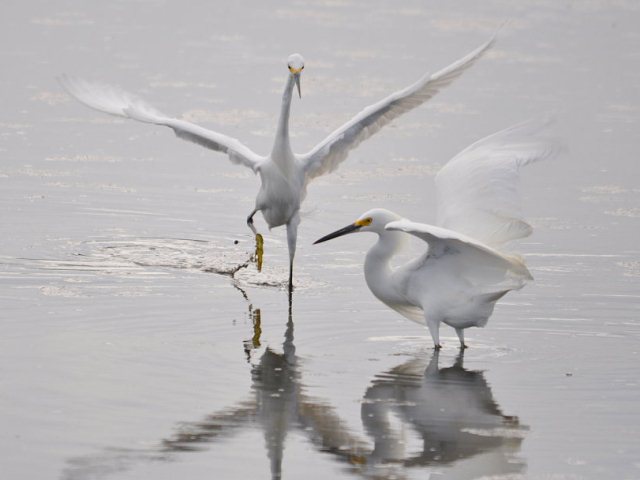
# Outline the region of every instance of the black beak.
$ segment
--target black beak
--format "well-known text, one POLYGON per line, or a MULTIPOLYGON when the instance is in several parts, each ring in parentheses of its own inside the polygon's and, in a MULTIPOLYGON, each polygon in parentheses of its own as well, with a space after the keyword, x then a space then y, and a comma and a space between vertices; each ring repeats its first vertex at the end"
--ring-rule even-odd
POLYGON ((299 94, 299 98, 301 98, 301 94, 300 77, 300 73, 296 73, 294 77, 297 88, 299 94))
POLYGON ((362 227, 356 224, 352 224, 347 226, 325 236, 315 241, 314 244, 317 244, 357 231, 362 227))

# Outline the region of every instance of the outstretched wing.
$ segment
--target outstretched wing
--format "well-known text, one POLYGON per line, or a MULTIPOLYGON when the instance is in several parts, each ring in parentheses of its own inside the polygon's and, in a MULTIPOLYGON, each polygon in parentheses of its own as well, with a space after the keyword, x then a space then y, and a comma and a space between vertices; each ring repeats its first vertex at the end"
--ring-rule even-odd
POLYGON ((435 178, 438 208, 438 225, 462 233, 487 245, 498 246, 511 240, 531 235, 532 228, 522 217, 518 184, 520 168, 533 162, 555 156, 564 148, 558 139, 542 136, 551 119, 544 119, 522 123, 489 136, 473 144, 457 155, 442 168, 435 178))
POLYGON ((457 78, 467 69, 473 65, 494 43, 494 38, 459 60, 436 73, 431 75, 427 74, 413 84, 366 108, 351 120, 336 130, 312 150, 301 157, 308 178, 312 178, 334 171, 347 156, 350 150, 356 147, 363 141, 377 132, 383 127, 401 115, 417 107, 431 98, 443 88, 447 86, 457 78))
POLYGON ((496 270, 496 269, 511 273, 522 279, 532 279, 531 275, 524 263, 518 256, 513 256, 499 252, 491 247, 457 232, 436 226, 414 222, 406 219, 391 222, 385 226, 385 230, 402 231, 415 236, 429 244, 428 257, 436 259, 449 255, 457 255, 460 260, 459 264, 462 269, 473 269, 479 272, 487 269, 496 270))
POLYGON ((98 83, 90 82, 80 78, 64 75, 59 78, 61 84, 66 91, 82 103, 97 110, 113 115, 153 124, 167 126, 173 129, 178 137, 198 144, 210 149, 226 153, 233 163, 245 165, 255 171, 263 158, 258 155, 234 138, 206 129, 186 121, 167 116, 137 97, 116 87, 98 83))

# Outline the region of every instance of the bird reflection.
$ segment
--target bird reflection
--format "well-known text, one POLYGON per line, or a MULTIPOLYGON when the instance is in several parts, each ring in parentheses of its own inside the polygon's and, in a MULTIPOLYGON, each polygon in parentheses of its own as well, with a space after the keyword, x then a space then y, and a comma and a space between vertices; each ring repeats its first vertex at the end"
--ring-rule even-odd
POLYGON ((438 478, 457 479, 522 472, 525 463, 517 457, 526 427, 521 425, 517 417, 504 415, 494 399, 491 389, 482 372, 466 370, 463 366, 464 350, 460 351, 452 367, 439 368, 439 352, 435 351, 425 369, 426 359, 421 357, 415 358, 383 374, 378 375, 366 392, 361 411, 363 425, 374 442, 374 448, 367 457, 367 472, 377 479, 383 471, 402 479, 401 467, 430 466, 441 474, 438 478), (418 447, 410 451, 407 428, 418 437, 418 447))
MULTIPOLYGON (((461 350, 453 365, 445 368, 439 368, 439 352, 435 351, 428 362, 425 356, 420 356, 377 376, 365 393, 361 409, 361 419, 369 440, 358 438, 327 403, 309 397, 305 394, 294 343, 294 324, 289 314, 282 354, 267 348, 251 371, 253 399, 230 411, 208 417, 203 421, 184 425, 174 437, 163 442, 166 449, 174 451, 189 450, 199 443, 212 441, 224 431, 248 424, 263 430, 272 478, 281 478, 286 436, 290 430, 297 429, 308 435, 317 448, 349 464, 351 473, 367 478, 405 478, 408 469, 427 467, 449 479, 474 478, 478 475, 492 475, 518 473, 524 469, 524 462, 517 456, 527 427, 521 425, 517 417, 503 415, 482 372, 466 370, 463 365, 465 352, 461 350)), ((255 332, 259 332, 259 322, 254 322, 255 332)))
POLYGON ((250 304, 249 311, 253 325, 253 336, 242 343, 250 364, 251 390, 245 400, 196 421, 180 423, 173 433, 147 452, 119 450, 108 456, 70 460, 64 479, 98 478, 144 462, 177 460, 178 454, 214 449, 217 443, 241 431, 250 429, 262 431, 272 479, 283 478, 282 468, 288 433, 296 431, 307 437, 316 450, 334 458, 353 476, 371 479, 394 478, 400 480, 408 477, 411 472, 421 475, 426 471, 447 479, 463 479, 522 472, 526 464, 517 456, 526 430, 516 418, 502 413, 482 372, 463 368, 464 351, 460 352, 453 365, 445 368, 439 368, 439 351, 430 356, 422 354, 390 370, 376 376, 364 395, 361 407, 361 419, 365 435, 355 433, 328 402, 309 395, 303 381, 303 360, 295 353, 293 316, 290 304, 281 352, 267 345, 257 359, 251 358, 261 350, 262 312, 250 304))
MULTIPOLYGON (((260 428, 263 432, 272 479, 281 479, 286 437, 289 431, 296 429, 306 435, 319 450, 331 453, 352 464, 359 464, 367 445, 353 436, 345 426, 332 407, 320 400, 311 398, 305 394, 294 343, 294 324, 290 305, 281 354, 268 346, 257 363, 251 367, 252 398, 230 409, 211 415, 200 421, 182 424, 178 432, 162 442, 164 452, 199 450, 203 443, 210 443, 236 429, 248 427, 260 428)), ((248 360, 253 351, 260 347, 261 321, 261 310, 250 307, 253 322, 254 336, 243 343, 248 360)))

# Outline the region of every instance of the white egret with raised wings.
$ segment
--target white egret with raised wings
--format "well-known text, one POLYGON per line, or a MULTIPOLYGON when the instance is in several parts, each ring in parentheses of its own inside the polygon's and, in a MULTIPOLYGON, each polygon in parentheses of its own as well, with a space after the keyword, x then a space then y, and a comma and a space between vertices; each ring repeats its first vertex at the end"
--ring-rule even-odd
POLYGON ((555 156, 563 147, 557 139, 544 136, 545 121, 535 121, 517 125, 489 136, 473 144, 457 155, 440 170, 435 179, 437 196, 437 226, 413 222, 387 210, 376 208, 365 213, 353 223, 316 241, 317 244, 353 232, 374 232, 379 238, 367 254, 364 265, 365 280, 369 288, 378 299, 407 318, 428 327, 436 349, 440 349, 439 325, 443 323, 455 328, 461 347, 465 348, 464 329, 474 326, 484 327, 493 312, 495 303, 509 291, 522 288, 532 278, 522 258, 506 252, 503 246, 508 242, 531 235, 533 229, 522 217, 518 190, 519 168, 533 162, 555 156), (402 249, 408 239, 408 233, 428 243, 428 250, 418 258, 402 266, 393 268, 389 263, 402 249))
POLYGON ((258 234, 253 224, 253 216, 260 210, 269 228, 286 225, 289 256, 289 291, 293 284, 293 262, 296 249, 297 231, 300 220, 299 210, 306 193, 307 184, 315 177, 334 171, 352 149, 396 118, 420 105, 435 95, 439 90, 448 85, 474 63, 493 44, 493 39, 435 74, 427 74, 411 85, 366 108, 331 134, 308 153, 294 154, 290 145, 289 128, 290 107, 294 85, 300 91, 300 79, 304 66, 304 59, 297 53, 288 58, 288 72, 274 143, 269 156, 258 155, 234 138, 198 126, 187 121, 167 116, 137 97, 117 88, 64 75, 59 79, 65 90, 85 105, 109 114, 172 128, 178 137, 227 154, 232 162, 248 167, 261 176, 261 183, 254 209, 247 218, 247 223, 256 236, 258 268, 262 261, 262 236, 258 234))

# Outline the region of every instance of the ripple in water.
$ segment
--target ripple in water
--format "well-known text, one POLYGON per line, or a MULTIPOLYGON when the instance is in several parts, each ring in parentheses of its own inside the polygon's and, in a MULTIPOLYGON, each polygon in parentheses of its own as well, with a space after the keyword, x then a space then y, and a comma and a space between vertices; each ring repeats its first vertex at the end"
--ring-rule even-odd
MULTIPOLYGON (((262 271, 258 272, 255 264, 253 251, 249 251, 247 244, 238 244, 233 238, 222 238, 210 240, 171 238, 123 238, 87 241, 71 248, 73 259, 6 259, 2 262, 19 271, 31 271, 62 272, 66 275, 70 272, 84 272, 90 275, 99 276, 103 275, 118 278, 130 278, 134 276, 148 276, 168 275, 167 269, 180 271, 209 273, 231 277, 234 284, 240 287, 266 287, 284 289, 288 288, 288 268, 278 264, 264 265, 262 271)), ((46 285, 41 288, 43 295, 72 297, 85 296, 81 289, 63 285, 46 285)), ((313 281, 298 267, 300 274, 296 276, 295 285, 296 289, 317 288, 325 284, 313 281)))

